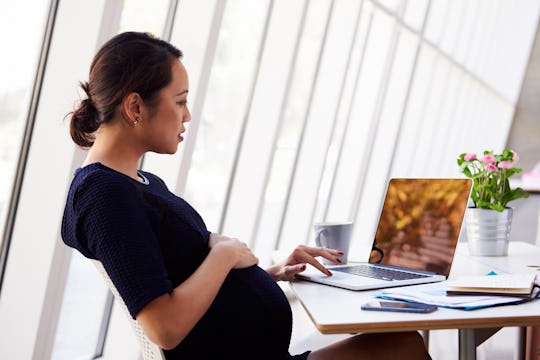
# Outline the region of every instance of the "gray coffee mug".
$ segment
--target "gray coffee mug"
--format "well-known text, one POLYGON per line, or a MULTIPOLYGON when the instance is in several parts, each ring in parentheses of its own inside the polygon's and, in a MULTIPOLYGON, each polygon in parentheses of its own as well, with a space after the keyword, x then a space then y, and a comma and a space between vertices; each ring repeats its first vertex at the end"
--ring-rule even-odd
MULTIPOLYGON (((324 222, 320 223, 315 223, 313 226, 315 237, 315 242, 317 246, 339 250, 343 251, 343 256, 341 256, 342 264, 346 264, 348 261, 348 257, 352 228, 352 222, 324 222)), ((335 263, 327 259, 323 258, 323 264, 330 265, 335 265, 335 263)))

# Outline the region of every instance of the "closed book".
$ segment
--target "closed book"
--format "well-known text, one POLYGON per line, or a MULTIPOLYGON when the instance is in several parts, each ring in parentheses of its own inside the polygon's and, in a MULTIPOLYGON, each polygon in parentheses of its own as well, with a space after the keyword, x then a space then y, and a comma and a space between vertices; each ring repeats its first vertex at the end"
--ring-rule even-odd
POLYGON ((524 274, 506 274, 478 276, 464 276, 448 281, 446 290, 448 295, 486 295, 507 296, 527 298, 531 298, 535 284, 536 273, 526 273, 524 274))

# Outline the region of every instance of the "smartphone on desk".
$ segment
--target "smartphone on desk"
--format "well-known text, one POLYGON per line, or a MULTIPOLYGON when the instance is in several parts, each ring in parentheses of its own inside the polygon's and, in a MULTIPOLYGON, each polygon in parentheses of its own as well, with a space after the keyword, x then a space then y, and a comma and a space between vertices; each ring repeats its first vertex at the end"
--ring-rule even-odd
POLYGON ((361 306, 362 310, 389 311, 399 312, 420 313, 431 313, 439 308, 435 305, 421 303, 409 302, 386 301, 384 300, 374 300, 366 303, 361 306))

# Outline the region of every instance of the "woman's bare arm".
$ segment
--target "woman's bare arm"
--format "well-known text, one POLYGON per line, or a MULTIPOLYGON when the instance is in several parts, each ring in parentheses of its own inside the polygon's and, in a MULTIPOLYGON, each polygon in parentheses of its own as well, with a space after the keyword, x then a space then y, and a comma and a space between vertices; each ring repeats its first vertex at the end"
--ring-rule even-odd
POLYGON ((155 299, 148 304, 138 313, 136 318, 149 338, 159 346, 165 349, 172 349, 180 343, 205 313, 211 305, 230 270, 234 268, 243 268, 257 264, 258 259, 245 244, 236 239, 228 238, 215 243, 212 247, 208 256, 194 273, 185 281, 173 290, 172 294, 165 294, 155 299))

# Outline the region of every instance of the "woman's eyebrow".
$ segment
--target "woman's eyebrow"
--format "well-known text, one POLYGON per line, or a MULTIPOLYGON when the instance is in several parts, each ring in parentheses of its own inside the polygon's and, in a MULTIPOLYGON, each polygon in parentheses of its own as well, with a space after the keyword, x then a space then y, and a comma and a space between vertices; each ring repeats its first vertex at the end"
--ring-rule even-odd
POLYGON ((186 94, 190 91, 189 90, 185 90, 177 94, 175 95, 177 96, 182 96, 180 95, 186 94))

